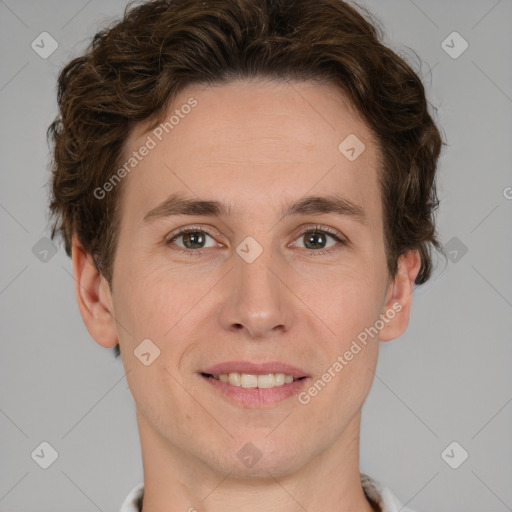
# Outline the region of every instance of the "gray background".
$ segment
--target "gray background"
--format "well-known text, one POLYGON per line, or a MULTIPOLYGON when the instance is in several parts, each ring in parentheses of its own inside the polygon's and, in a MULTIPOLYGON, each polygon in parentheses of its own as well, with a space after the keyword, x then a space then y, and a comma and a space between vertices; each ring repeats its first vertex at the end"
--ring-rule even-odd
MULTIPOLYGON (((362 2, 382 20, 389 45, 408 60, 424 78, 430 102, 438 108, 438 118, 448 141, 440 163, 438 230, 449 258, 448 265, 440 258, 433 280, 416 290, 410 326, 406 334, 396 341, 382 344, 375 381, 363 411, 361 470, 388 484, 402 501, 420 512, 512 511, 512 342, 512 240, 510 226, 512 203, 512 119, 512 1, 370 0, 362 2), (470 44, 459 58, 450 57, 440 44, 455 30, 470 44), (449 452, 451 464, 459 463, 463 447, 470 456, 455 470, 440 455, 453 440, 461 446, 449 452), (421 67, 413 52, 421 57, 421 67)), ((95 32, 122 14, 126 0, 30 0, 0 0, 0 44, 1 164, 0 217, 3 250, 0 271, 1 342, 0 351, 0 511, 117 511, 126 494, 143 476, 134 408, 120 360, 91 340, 80 318, 74 295, 70 261, 59 244, 56 255, 42 238, 48 236, 47 211, 48 150, 44 132, 56 114, 56 75, 64 63, 81 52, 95 32), (48 59, 42 59, 30 46, 43 30, 49 32, 60 46, 48 59), (58 452, 58 459, 45 471, 30 456, 44 440, 58 452)), ((461 40, 447 40, 453 51, 460 49, 461 40)))

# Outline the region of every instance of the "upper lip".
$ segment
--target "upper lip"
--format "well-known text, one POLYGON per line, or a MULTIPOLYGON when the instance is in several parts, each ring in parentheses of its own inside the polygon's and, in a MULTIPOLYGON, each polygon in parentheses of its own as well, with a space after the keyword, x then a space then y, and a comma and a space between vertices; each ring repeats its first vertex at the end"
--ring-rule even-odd
POLYGON ((305 370, 289 364, 277 361, 272 361, 264 363, 255 363, 248 361, 230 361, 217 364, 214 365, 201 371, 201 373, 216 375, 238 372, 238 373, 255 374, 259 375, 273 373, 283 373, 291 376, 295 378, 306 377, 308 376, 305 370))

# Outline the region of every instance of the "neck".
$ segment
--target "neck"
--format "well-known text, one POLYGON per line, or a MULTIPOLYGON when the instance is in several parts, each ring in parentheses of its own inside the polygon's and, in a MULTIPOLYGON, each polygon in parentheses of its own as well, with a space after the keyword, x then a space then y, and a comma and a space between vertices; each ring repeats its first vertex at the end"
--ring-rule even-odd
POLYGON ((367 499, 361 486, 359 468, 359 439, 360 413, 354 418, 337 441, 326 450, 316 454, 304 463, 281 468, 275 463, 270 466, 262 466, 260 470, 251 474, 241 474, 234 471, 221 473, 211 461, 186 453, 177 446, 170 443, 151 427, 143 416, 137 411, 137 418, 141 440, 144 475, 144 489, 143 512, 172 510, 220 512, 241 511, 246 512, 275 511, 284 512, 302 510, 313 512, 322 510, 372 512, 376 510, 367 499))

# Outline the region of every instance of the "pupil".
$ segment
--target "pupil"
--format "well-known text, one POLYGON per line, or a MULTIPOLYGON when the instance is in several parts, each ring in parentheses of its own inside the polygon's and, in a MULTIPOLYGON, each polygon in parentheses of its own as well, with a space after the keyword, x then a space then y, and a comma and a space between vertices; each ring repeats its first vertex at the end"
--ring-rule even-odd
MULTIPOLYGON (((321 241, 322 239, 324 244, 325 242, 325 240, 323 240, 324 236, 322 233, 315 232, 311 232, 313 233, 308 237, 306 237, 306 247, 313 241, 314 243, 315 239, 321 238, 320 239, 321 241)), ((314 248, 315 248, 314 244, 313 247, 314 248)))
POLYGON ((183 236, 184 241, 184 245, 188 248, 202 248, 202 243, 204 243, 204 239, 203 235, 198 232, 193 232, 195 233, 185 233, 183 236), (189 241, 192 240, 191 245, 195 247, 190 247, 187 241, 189 241), (193 240, 197 238, 199 239, 199 241, 195 240, 193 240))

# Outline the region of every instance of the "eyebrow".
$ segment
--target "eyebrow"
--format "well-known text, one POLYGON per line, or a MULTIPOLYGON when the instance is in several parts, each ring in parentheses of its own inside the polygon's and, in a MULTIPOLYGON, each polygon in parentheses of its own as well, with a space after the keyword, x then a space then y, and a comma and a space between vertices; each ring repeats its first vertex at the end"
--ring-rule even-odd
MULTIPOLYGON (((367 216, 365 210, 360 206, 337 194, 330 194, 325 196, 308 196, 292 204, 286 203, 281 210, 281 217, 298 215, 331 214, 352 218, 363 224, 367 224, 367 216)), ((187 198, 173 193, 168 198, 144 215, 143 221, 148 222, 157 219, 180 215, 221 217, 231 215, 231 204, 212 200, 187 198)))

